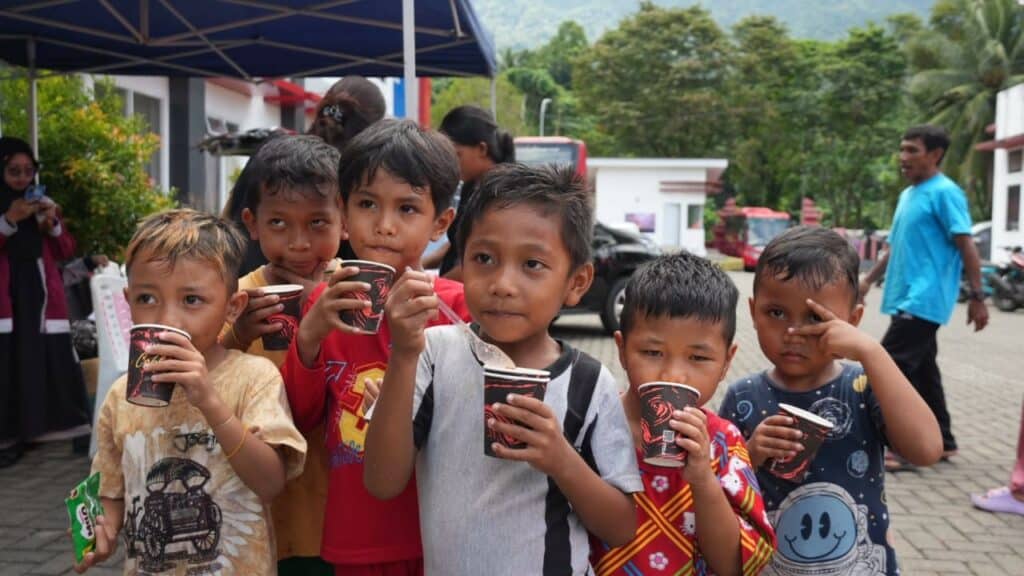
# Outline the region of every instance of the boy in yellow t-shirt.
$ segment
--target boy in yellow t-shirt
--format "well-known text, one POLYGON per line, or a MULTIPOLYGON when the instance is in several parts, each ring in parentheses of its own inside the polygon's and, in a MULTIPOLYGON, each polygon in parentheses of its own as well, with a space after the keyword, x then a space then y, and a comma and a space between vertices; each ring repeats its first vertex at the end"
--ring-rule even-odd
MULTIPOLYGON (((280 295, 267 293, 262 289, 275 284, 300 284, 307 291, 321 281, 325 268, 335 266, 334 259, 343 236, 337 177, 339 152, 315 136, 287 136, 274 139, 264 145, 252 160, 257 163, 259 191, 249 199, 241 215, 251 238, 257 242, 269 263, 241 278, 238 286, 249 294, 249 305, 234 322, 226 324, 221 334, 224 345, 268 358, 280 367, 287 353, 287 338, 278 349, 266 350, 262 337, 271 334, 294 335, 293 329, 271 318, 284 310, 280 295)), ((277 536, 278 568, 281 575, 332 575, 332 566, 319 559, 328 477, 322 428, 311 431, 306 437, 309 448, 305 472, 289 484, 273 504, 274 527, 277 536)))

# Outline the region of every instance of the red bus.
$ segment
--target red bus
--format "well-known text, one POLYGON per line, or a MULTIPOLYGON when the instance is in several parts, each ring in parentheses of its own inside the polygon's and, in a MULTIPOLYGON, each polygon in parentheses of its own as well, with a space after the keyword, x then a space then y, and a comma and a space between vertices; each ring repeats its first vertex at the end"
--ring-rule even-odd
POLYGON ((765 207, 737 207, 731 198, 724 208, 718 211, 719 221, 714 228, 714 247, 724 254, 742 258, 745 269, 752 270, 756 265, 759 257, 765 246, 774 238, 790 227, 790 215, 785 212, 776 211, 765 207))
POLYGON ((571 164, 582 178, 586 179, 586 163, 587 155, 586 146, 584 141, 558 136, 552 137, 515 137, 515 145, 516 161, 528 165, 538 165, 551 163, 558 164, 571 164))

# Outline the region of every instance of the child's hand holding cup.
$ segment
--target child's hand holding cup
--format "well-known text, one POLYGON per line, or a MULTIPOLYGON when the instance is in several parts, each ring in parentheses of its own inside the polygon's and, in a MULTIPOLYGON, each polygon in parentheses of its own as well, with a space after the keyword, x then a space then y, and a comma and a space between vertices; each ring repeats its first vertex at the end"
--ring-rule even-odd
POLYGON ((673 412, 682 411, 689 406, 696 406, 701 394, 696 388, 678 383, 657 381, 643 384, 637 388, 641 407, 641 431, 644 453, 643 461, 656 466, 678 468, 685 466, 687 452, 676 443, 677 432, 670 426, 673 412))

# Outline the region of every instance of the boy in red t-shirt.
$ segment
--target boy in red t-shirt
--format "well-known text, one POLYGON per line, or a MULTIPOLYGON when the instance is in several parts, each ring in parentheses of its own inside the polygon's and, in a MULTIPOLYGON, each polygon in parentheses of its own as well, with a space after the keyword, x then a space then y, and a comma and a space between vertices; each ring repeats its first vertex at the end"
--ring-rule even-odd
MULTIPOLYGON (((418 506, 415 483, 411 481, 399 498, 382 502, 368 493, 363 484, 363 453, 368 421, 363 414, 386 370, 390 356, 390 329, 383 319, 378 334, 367 334, 341 322, 338 311, 362 308, 369 303, 344 297, 345 293, 367 291, 368 285, 347 280, 359 271, 350 265, 335 272, 328 282, 311 293, 300 327, 282 369, 296 423, 304 431, 325 423, 330 476, 321 557, 335 565, 336 575, 417 575, 423 572, 418 506)), ((459 167, 453 146, 438 132, 421 129, 411 121, 383 120, 354 138, 341 154, 338 180, 344 207, 344 217, 351 246, 360 259, 388 264, 400 275, 407 269, 419 268, 420 259, 428 242, 442 237, 455 215, 450 205, 459 180, 459 167)), ((438 278, 434 284, 438 296, 465 318, 469 317, 460 283, 438 278)))

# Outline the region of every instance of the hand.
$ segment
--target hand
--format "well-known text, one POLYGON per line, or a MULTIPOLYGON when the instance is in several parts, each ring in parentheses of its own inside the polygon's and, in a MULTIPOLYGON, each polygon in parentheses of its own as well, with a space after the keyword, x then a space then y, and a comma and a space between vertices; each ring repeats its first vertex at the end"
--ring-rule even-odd
POLYGON ((109 259, 106 255, 100 254, 94 254, 89 257, 91 260, 95 268, 101 269, 107 267, 109 263, 109 259))
POLYGON ((747 443, 748 450, 752 463, 756 467, 761 467, 768 459, 778 459, 782 460, 796 456, 805 447, 799 441, 803 436, 803 432, 794 427, 796 423, 792 417, 778 414, 765 418, 755 429, 747 443))
POLYGON ((75 572, 81 574, 85 572, 90 568, 106 560, 115 552, 117 543, 117 530, 107 522, 106 518, 102 515, 96 516, 96 528, 95 532, 96 536, 95 547, 93 551, 86 554, 80 564, 75 564, 74 567, 75 572))
POLYGON ((867 276, 864 276, 860 279, 859 286, 858 302, 863 304, 867 295, 870 291, 873 283, 869 281, 867 276))
POLYGON ((686 465, 683 470, 684 479, 691 485, 717 481, 711 468, 710 459, 710 441, 707 429, 707 416, 701 409, 690 406, 681 411, 677 410, 673 411, 669 425, 677 434, 675 444, 687 452, 686 465))
POLYGON ((491 444, 495 455, 503 459, 528 462, 536 469, 557 481, 560 477, 560 471, 575 453, 574 449, 565 438, 561 425, 549 407, 539 399, 510 393, 507 404, 495 403, 492 407, 494 412, 505 418, 507 423, 492 419, 486 424, 501 435, 507 435, 527 444, 525 449, 510 449, 498 443, 491 444))
POLYGON ((313 289, 317 287, 322 281, 323 274, 328 264, 327 262, 320 262, 315 268, 311 277, 307 278, 279 265, 273 264, 268 264, 266 271, 267 277, 275 283, 286 284, 294 284, 303 286, 303 291, 300 297, 300 305, 304 305, 313 289))
POLYGON ((36 214, 36 217, 40 223, 40 229, 44 232, 48 234, 56 227, 59 221, 58 218, 59 206, 51 200, 44 198, 39 201, 39 207, 36 214))
POLYGON ((34 201, 27 201, 23 198, 15 198, 4 215, 9 222, 15 225, 29 217, 33 216, 42 206, 38 200, 34 201))
POLYGON ((429 321, 438 315, 438 298, 434 291, 432 278, 424 272, 407 269, 392 287, 385 304, 385 313, 391 333, 393 351, 400 351, 418 354, 425 348, 426 342, 424 331, 429 321))
POLYGON ((383 380, 381 379, 366 378, 364 381, 364 392, 362 406, 362 412, 365 416, 368 412, 379 396, 381 387, 383 380))
POLYGON ((817 338, 819 348, 837 358, 846 358, 860 362, 867 356, 870 349, 880 345, 865 333, 849 323, 838 318, 832 311, 813 300, 807 299, 807 306, 822 319, 820 323, 807 325, 788 329, 790 334, 817 338))
POLYGON ((234 323, 233 328, 235 338, 241 350, 246 350, 251 346, 252 342, 266 334, 271 334, 281 330, 282 326, 278 323, 266 323, 267 318, 283 310, 285 305, 279 303, 281 298, 275 294, 265 295, 261 289, 246 290, 249 296, 246 308, 234 323))
POLYGON ((978 332, 982 330, 987 326, 989 319, 988 310, 986 304, 982 301, 970 299, 968 305, 967 325, 974 323, 975 327, 973 331, 978 332))
POLYGON ((215 400, 219 400, 219 396, 210 383, 205 358, 192 344, 188 338, 176 332, 163 332, 157 336, 162 343, 152 344, 146 349, 146 353, 162 358, 146 365, 143 370, 153 373, 152 382, 172 383, 182 386, 185 390, 188 401, 205 414, 207 410, 215 400))
POLYGON ((362 334, 361 330, 342 322, 339 313, 343 310, 355 310, 371 307, 371 302, 364 300, 343 297, 352 292, 368 292, 371 288, 368 284, 361 282, 344 281, 360 272, 357 267, 345 267, 336 271, 328 283, 329 286, 303 318, 300 324, 299 333, 300 341, 320 344, 332 329, 351 334, 362 334))

